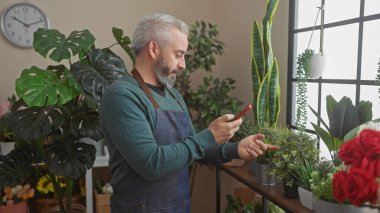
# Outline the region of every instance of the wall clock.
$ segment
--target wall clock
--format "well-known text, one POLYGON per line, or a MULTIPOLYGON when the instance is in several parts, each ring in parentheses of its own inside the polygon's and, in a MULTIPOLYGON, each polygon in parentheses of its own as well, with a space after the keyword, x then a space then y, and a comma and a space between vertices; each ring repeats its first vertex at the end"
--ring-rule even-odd
POLYGON ((7 40, 18 47, 29 48, 33 47, 33 33, 39 28, 49 28, 49 21, 45 13, 40 9, 34 5, 27 3, 19 3, 12 5, 3 12, 1 19, 1 28, 4 35, 7 40))

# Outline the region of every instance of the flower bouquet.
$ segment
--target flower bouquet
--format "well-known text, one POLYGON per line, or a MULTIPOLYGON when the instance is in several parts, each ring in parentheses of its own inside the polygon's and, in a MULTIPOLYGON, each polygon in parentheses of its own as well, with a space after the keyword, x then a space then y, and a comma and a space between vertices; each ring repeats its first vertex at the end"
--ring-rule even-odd
POLYGON ((333 176, 333 194, 336 199, 341 202, 345 201, 349 201, 357 206, 367 203, 376 204, 377 202, 377 194, 379 189, 380 175, 380 123, 369 122, 368 124, 360 127, 358 135, 342 145, 338 153, 339 158, 344 162, 344 169, 335 173, 333 176))
POLYGON ((0 193, 1 200, 0 201, 0 213, 13 212, 17 212, 21 213, 26 212, 24 213, 29 212, 26 200, 33 198, 35 194, 35 190, 32 188, 30 184, 26 183, 25 185, 17 185, 12 187, 8 186, 4 187, 4 188, 0 193))

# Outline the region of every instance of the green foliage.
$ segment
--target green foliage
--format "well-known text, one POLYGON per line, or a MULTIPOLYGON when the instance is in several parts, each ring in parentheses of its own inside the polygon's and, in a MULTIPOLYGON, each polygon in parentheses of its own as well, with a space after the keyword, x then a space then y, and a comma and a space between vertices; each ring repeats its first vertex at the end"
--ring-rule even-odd
POLYGON ((202 21, 196 21, 191 27, 189 34, 189 45, 187 53, 185 57, 186 63, 186 69, 177 76, 176 87, 182 95, 190 111, 190 115, 195 128, 199 130, 206 128, 210 122, 225 113, 238 113, 242 102, 231 95, 231 91, 235 88, 235 81, 231 78, 221 79, 211 76, 212 68, 216 61, 215 56, 223 54, 224 45, 218 38, 219 34, 216 25, 202 21), (199 87, 195 90, 190 89, 191 78, 191 74, 200 69, 204 69, 209 74, 204 77, 202 82, 197 86, 199 87))
MULTIPOLYGON (((262 134, 266 136, 263 140, 264 143, 275 145, 279 145, 280 141, 285 140, 287 140, 286 139, 288 135, 288 130, 284 128, 279 128, 260 126, 256 126, 258 127, 255 127, 252 133, 253 134, 262 134)), ((271 161, 276 155, 275 153, 278 151, 273 151, 269 150, 265 152, 260 156, 256 159, 258 163, 267 164, 269 164, 271 161)))
MULTIPOLYGON (((87 30, 79 31, 73 31, 67 38, 56 29, 38 29, 34 36, 34 47, 36 52, 57 62, 67 59, 71 68, 66 68, 64 64, 49 66, 45 69, 33 66, 29 69, 25 69, 16 81, 16 92, 20 99, 15 105, 9 118, 9 125, 15 135, 31 147, 31 156, 40 156, 32 161, 23 154, 24 149, 16 148, 13 155, 22 156, 16 160, 9 159, 10 155, 0 157, 6 163, 0 164, 0 171, 8 170, 8 174, 12 174, 19 179, 28 176, 18 168, 34 164, 46 164, 48 168, 48 174, 52 180, 61 212, 65 212, 62 198, 64 194, 60 187, 59 180, 55 176, 64 176, 69 190, 65 193, 67 206, 70 206, 73 180, 82 176, 92 167, 95 160, 95 146, 80 142, 79 138, 90 138, 96 142, 104 137, 100 126, 98 110, 101 98, 106 88, 113 82, 127 73, 123 60, 115 54, 108 48, 97 50, 94 46, 95 37, 87 30), (74 57, 78 57, 77 62, 73 63, 74 57)), ((113 28, 114 37, 127 53, 129 37, 123 37, 121 29, 113 28)), ((0 184, 0 188, 5 186, 0 184)))
POLYGON ((310 63, 311 58, 314 54, 314 51, 310 49, 306 49, 304 52, 299 55, 298 55, 297 59, 296 80, 297 78, 296 86, 297 90, 296 107, 297 105, 296 112, 296 116, 295 125, 302 131, 304 131, 306 127, 307 117, 307 80, 308 80, 311 68, 310 63))
POLYGON ((235 198, 231 195, 229 193, 226 197, 228 202, 226 207, 225 209, 225 213, 251 213, 255 212, 253 210, 254 206, 250 203, 246 204, 243 205, 239 197, 235 198))
POLYGON ((307 190, 311 191, 311 181, 310 183, 312 173, 315 169, 313 162, 312 163, 306 160, 298 167, 298 168, 294 174, 292 175, 295 177, 297 185, 307 190))
POLYGON ((312 172, 311 175, 311 190, 313 194, 314 197, 327 201, 333 202, 337 202, 333 196, 332 192, 333 188, 332 182, 333 174, 336 170, 334 166, 330 162, 327 161, 319 163, 317 167, 316 166, 317 170, 312 172))
POLYGON ((265 126, 276 127, 280 109, 280 94, 279 73, 277 61, 273 56, 271 41, 271 32, 273 17, 278 5, 279 0, 268 0, 266 14, 262 21, 262 30, 256 20, 254 22, 252 37, 252 46, 251 50, 252 62, 253 101, 257 103, 253 105, 253 109, 256 126, 265 126))
POLYGON ((221 55, 225 46, 220 40, 218 40, 219 33, 217 29, 217 25, 210 23, 206 23, 203 21, 197 21, 191 25, 188 38, 189 44, 187 52, 185 56, 186 65, 186 69, 184 70, 177 76, 176 87, 181 93, 185 100, 191 95, 190 85, 191 81, 190 77, 196 70, 203 69, 207 72, 212 72, 212 67, 216 62, 215 55, 221 55))
MULTIPOLYGON (((282 209, 271 202, 268 202, 268 212, 271 213, 285 213, 284 209, 283 211, 282 209)), ((262 197, 261 199, 257 199, 254 203, 254 211, 252 212, 258 213, 263 212, 262 201, 262 197)))
POLYGON ((304 133, 299 131, 295 132, 284 130, 283 132, 282 139, 278 141, 280 149, 275 152, 275 157, 273 157, 270 163, 269 174, 274 175, 281 178, 285 181, 287 185, 291 186, 295 179, 294 175, 298 171, 299 166, 303 164, 305 160, 311 162, 309 163, 314 164, 317 162, 319 151, 316 146, 316 141, 308 135, 304 133))
POLYGON ((368 121, 372 120, 372 103, 369 101, 360 101, 358 105, 356 106, 353 105, 351 99, 345 96, 338 102, 329 94, 326 98, 326 109, 329 121, 329 127, 326 123, 321 117, 314 109, 309 106, 314 115, 315 115, 325 128, 324 129, 317 125, 313 123, 312 124, 317 133, 321 138, 327 147, 334 162, 338 162, 338 159, 336 158, 336 154, 339 148, 343 142, 344 136, 350 131, 356 127, 368 121))
POLYGON ((236 142, 240 141, 249 135, 255 134, 253 133, 254 129, 252 125, 249 120, 245 117, 242 117, 243 121, 239 128, 239 131, 236 132, 234 136, 229 141, 236 142))

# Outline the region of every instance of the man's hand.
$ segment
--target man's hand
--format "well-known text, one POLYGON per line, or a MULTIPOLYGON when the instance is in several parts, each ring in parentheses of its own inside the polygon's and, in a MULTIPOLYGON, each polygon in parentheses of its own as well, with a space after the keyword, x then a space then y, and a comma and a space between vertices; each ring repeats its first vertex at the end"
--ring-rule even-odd
POLYGON ((265 136, 261 134, 255 134, 257 135, 252 135, 248 136, 240 141, 238 145, 238 155, 240 159, 247 160, 251 160, 255 159, 264 153, 265 151, 270 150, 276 150, 280 147, 269 144, 262 143, 262 139, 266 137, 265 136))
POLYGON ((215 139, 216 143, 221 144, 225 143, 226 142, 231 138, 233 137, 234 133, 238 131, 240 126, 242 122, 241 118, 235 121, 231 121, 234 117, 234 115, 230 114, 226 114, 222 116, 213 121, 208 127, 215 139))

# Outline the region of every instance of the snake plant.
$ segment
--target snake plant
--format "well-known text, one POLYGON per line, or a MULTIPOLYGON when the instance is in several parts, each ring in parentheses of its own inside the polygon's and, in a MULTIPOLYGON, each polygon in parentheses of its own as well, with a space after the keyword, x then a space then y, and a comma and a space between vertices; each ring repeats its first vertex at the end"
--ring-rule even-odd
POLYGON ((273 18, 279 2, 279 0, 268 0, 266 14, 262 21, 262 26, 260 27, 257 21, 254 21, 252 39, 252 46, 251 50, 252 60, 252 70, 253 92, 253 97, 254 103, 253 110, 256 126, 263 126, 276 127, 277 122, 280 110, 280 96, 279 73, 277 60, 273 56, 271 41, 271 33, 273 18))

